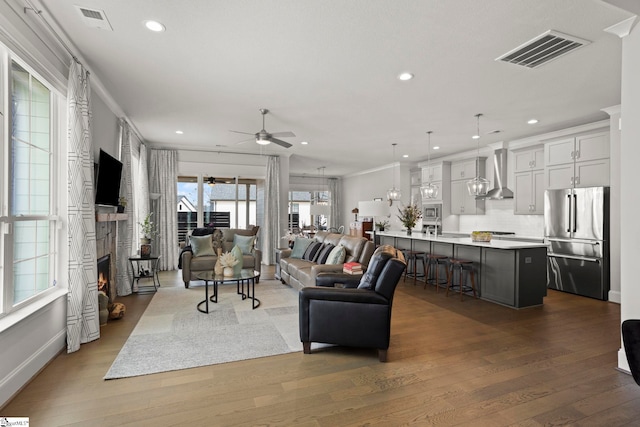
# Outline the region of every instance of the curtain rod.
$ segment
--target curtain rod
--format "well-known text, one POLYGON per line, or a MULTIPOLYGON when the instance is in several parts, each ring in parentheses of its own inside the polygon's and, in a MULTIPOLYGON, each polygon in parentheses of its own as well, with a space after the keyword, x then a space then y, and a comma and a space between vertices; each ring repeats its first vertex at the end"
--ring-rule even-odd
POLYGON ((23 8, 25 15, 29 10, 34 12, 35 15, 39 17, 50 32, 57 40, 60 45, 67 51, 74 61, 81 65, 83 65, 74 53, 65 42, 58 34, 45 18, 42 13, 42 10, 37 9, 31 2, 30 0, 23 0, 28 5, 23 8))
POLYGON ((279 155, 275 154, 247 153, 243 152, 223 151, 219 150, 194 149, 190 149, 170 147, 163 147, 161 146, 155 147, 148 145, 146 146, 150 149, 160 149, 175 150, 179 152, 181 151, 192 152, 215 153, 220 154, 233 154, 253 156, 262 156, 267 157, 271 156, 275 157, 279 157, 279 155))

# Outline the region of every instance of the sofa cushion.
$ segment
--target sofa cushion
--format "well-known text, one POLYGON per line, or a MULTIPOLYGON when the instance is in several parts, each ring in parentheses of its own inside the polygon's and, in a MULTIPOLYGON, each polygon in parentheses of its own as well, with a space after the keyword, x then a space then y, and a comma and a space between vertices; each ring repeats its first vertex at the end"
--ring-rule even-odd
POLYGON ((322 245, 322 243, 318 242, 314 242, 310 243, 305 252, 302 258, 309 261, 314 261, 314 259, 317 253, 320 249, 322 245))
POLYGON ((215 255, 215 252, 212 243, 211 235, 196 236, 192 235, 189 239, 193 254, 194 257, 209 256, 215 255))
POLYGON ((325 264, 329 255, 335 246, 335 245, 326 242, 318 252, 314 260, 317 264, 325 264))
POLYGON ((323 239, 323 243, 328 243, 332 244, 336 247, 340 242, 340 241, 343 236, 342 234, 336 233, 330 233, 323 239))
POLYGON ((340 239, 339 244, 345 247, 346 251, 344 262, 358 262, 360 258, 361 253, 367 240, 359 237, 351 236, 342 236, 340 239))
POLYGON ((233 238, 234 247, 238 247, 241 250, 242 254, 249 255, 253 251, 254 247, 255 240, 255 236, 244 236, 236 233, 233 238))
POLYGON ((326 259, 326 264, 340 264, 344 263, 346 252, 345 247, 341 245, 337 245, 339 246, 334 247, 328 256, 327 261, 326 259))
POLYGON ((292 251, 290 257, 293 258, 302 259, 305 252, 308 247, 313 241, 312 239, 301 237, 296 237, 292 251))

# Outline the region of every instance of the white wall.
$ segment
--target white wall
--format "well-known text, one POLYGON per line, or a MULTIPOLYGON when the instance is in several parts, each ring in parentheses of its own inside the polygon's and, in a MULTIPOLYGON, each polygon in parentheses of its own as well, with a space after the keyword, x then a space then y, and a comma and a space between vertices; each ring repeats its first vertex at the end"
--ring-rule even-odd
MULTIPOLYGON (((640 259, 640 221, 638 221, 638 212, 640 212, 640 198, 637 194, 636 183, 639 177, 638 164, 640 157, 640 119, 640 78, 640 25, 636 25, 629 35, 623 38, 622 64, 621 105, 621 116, 622 120, 620 153, 621 157, 620 165, 621 171, 621 216, 620 220, 622 229, 620 254, 621 260, 621 321, 632 318, 640 320, 640 286, 638 276, 638 259, 640 259)), ((618 354, 618 366, 622 369, 628 370, 628 364, 622 347, 618 354)))

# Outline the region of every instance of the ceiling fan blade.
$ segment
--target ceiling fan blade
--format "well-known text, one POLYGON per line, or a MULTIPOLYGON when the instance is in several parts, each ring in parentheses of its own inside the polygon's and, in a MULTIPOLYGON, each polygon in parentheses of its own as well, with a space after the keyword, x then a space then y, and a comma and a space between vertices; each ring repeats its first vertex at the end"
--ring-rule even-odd
POLYGON ((288 131, 284 132, 279 132, 273 133, 270 135, 277 137, 293 137, 297 136, 293 133, 294 132, 288 131))
POLYGON ((288 148, 292 146, 293 145, 289 143, 272 137, 268 137, 270 138, 266 138, 270 141, 285 148, 288 148))
POLYGON ((249 141, 255 141, 255 137, 253 137, 251 138, 239 141, 234 143, 234 145, 237 145, 245 143, 249 141))
POLYGON ((255 133, 250 133, 238 131, 230 130, 230 132, 243 134, 250 135, 255 135, 255 133))

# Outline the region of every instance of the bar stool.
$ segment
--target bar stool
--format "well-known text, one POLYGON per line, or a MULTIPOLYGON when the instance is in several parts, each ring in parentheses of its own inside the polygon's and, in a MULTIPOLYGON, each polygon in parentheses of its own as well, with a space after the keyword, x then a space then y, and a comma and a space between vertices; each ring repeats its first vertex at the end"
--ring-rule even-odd
POLYGON ((413 283, 415 286, 417 277, 424 278, 427 270, 426 259, 426 253, 422 251, 404 250, 403 251, 404 256, 407 263, 407 267, 405 270, 404 281, 408 277, 413 278, 413 283), (422 273, 418 273, 417 267, 417 263, 418 259, 422 261, 422 273))
POLYGON ((436 286, 436 292, 438 292, 440 285, 444 285, 448 284, 449 280, 449 272, 448 265, 449 257, 443 255, 431 254, 427 254, 427 266, 424 289, 427 284, 432 284, 436 286), (441 266, 445 266, 445 278, 441 279, 440 276, 440 272, 441 266), (435 268, 435 274, 431 273, 431 268, 435 268))
POLYGON ((447 286, 447 291, 446 296, 448 296, 449 290, 459 290, 461 302, 463 299, 463 294, 470 291, 473 291, 474 298, 477 299, 475 280, 475 270, 473 265, 473 261, 462 259, 452 259, 449 260, 450 266, 449 282, 447 286), (470 275, 471 287, 464 284, 463 275, 464 271, 467 271, 468 275, 470 275), (454 275, 456 268, 458 271, 458 284, 454 285, 454 275))

